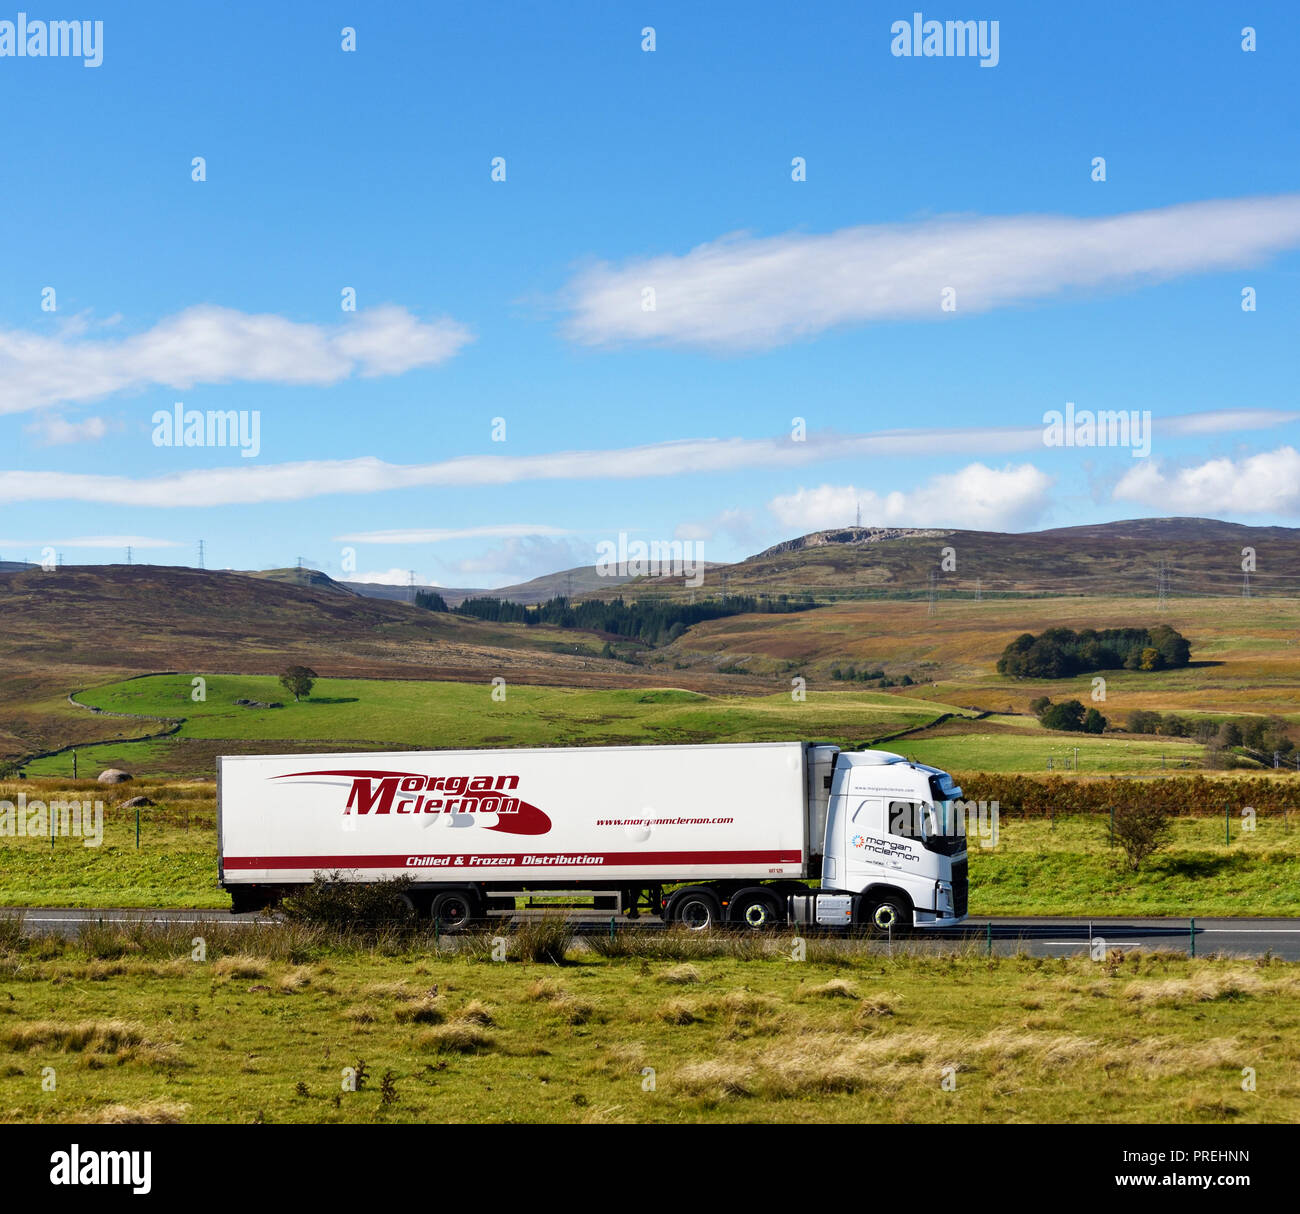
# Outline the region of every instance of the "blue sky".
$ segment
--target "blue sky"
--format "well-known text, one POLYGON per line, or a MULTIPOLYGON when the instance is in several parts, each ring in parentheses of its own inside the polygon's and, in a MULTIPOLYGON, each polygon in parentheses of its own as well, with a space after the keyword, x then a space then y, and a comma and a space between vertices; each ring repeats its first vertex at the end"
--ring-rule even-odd
POLYGON ((891 24, 911 20, 915 5, 825 3, 796 21, 788 4, 228 4, 217 10, 134 2, 75 9, 59 3, 28 18, 103 20, 103 62, 0 55, 0 109, 8 118, 0 215, 0 558, 38 560, 50 545, 69 563, 135 560, 190 564, 203 537, 210 567, 265 568, 306 560, 338 576, 351 547, 359 574, 492 587, 594 559, 597 543, 619 535, 699 541, 706 560, 734 560, 789 536, 863 516, 864 523, 1015 529, 1178 513, 1296 526, 1300 519, 1296 336, 1300 314, 1300 183, 1294 65, 1300 58, 1300 15, 1288 4, 1144 6, 1004 4, 989 12, 952 0, 923 20, 998 20, 998 59, 893 56, 891 24), (1072 401, 1077 409, 1150 411, 1152 448, 1044 446, 1043 415, 1072 401), (188 410, 257 412, 260 450, 155 445, 153 415, 179 402, 188 410), (809 441, 791 443, 793 417, 804 417, 809 441), (1257 29, 1257 50, 1241 50, 1244 25, 1257 29), (340 49, 343 27, 356 28, 356 51, 340 49))

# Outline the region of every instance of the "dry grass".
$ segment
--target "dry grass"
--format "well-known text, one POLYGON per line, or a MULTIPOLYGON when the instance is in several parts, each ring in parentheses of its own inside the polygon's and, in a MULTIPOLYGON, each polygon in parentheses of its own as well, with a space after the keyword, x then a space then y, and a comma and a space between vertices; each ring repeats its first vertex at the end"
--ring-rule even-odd
POLYGON ((1249 971, 1234 970, 1227 972, 1203 972, 1190 977, 1140 981, 1129 984, 1124 991, 1124 998, 1139 1004, 1154 1004, 1177 1005, 1232 999, 1248 998, 1269 990, 1275 986, 1249 971))
POLYGON ((267 972, 267 964, 262 958, 245 954, 218 957, 212 964, 212 971, 219 977, 227 979, 254 979, 266 977, 267 972))
POLYGON ((656 1011, 657 1018, 668 1024, 682 1026, 695 1023, 698 1018, 691 1006, 682 1000, 668 1000, 661 1004, 656 1011))
POLYGON ((464 1022, 476 1024, 485 1027, 492 1027, 495 1023, 493 1015, 489 1007, 481 1001, 472 1000, 462 1008, 458 1014, 457 1019, 464 1022))
POLYGON ((801 994, 807 996, 830 998, 843 998, 853 1000, 858 998, 857 992, 853 985, 845 980, 836 978, 819 985, 809 986, 802 989, 801 994))
POLYGON ((699 983, 703 980, 700 971, 692 964, 683 964, 674 967, 661 974, 658 980, 664 983, 682 985, 699 983))
POLYGON ((189 1109, 187 1104, 163 1100, 156 1100, 133 1105, 115 1104, 104 1107, 92 1118, 96 1123, 114 1125, 176 1124, 183 1121, 189 1109))
POLYGON ((494 1039, 482 1031, 481 1026, 465 1021, 455 1021, 423 1032, 418 1039, 419 1048, 430 1049, 439 1054, 473 1054, 487 1052, 495 1047, 494 1039))
POLYGON ((0 1044, 11 1051, 52 1050, 68 1053, 116 1054, 149 1043, 146 1027, 136 1022, 117 1019, 70 1022, 45 1020, 29 1022, 0 1033, 0 1044))
POLYGON ((406 1001, 395 1009, 394 1016, 397 1023, 440 1024, 447 1020, 440 997, 427 998, 406 1001))

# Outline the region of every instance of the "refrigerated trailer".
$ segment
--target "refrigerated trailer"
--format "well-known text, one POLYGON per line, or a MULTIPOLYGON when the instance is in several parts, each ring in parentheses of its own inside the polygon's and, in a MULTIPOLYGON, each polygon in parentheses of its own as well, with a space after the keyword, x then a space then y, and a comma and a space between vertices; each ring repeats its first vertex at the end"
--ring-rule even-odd
POLYGON ((236 912, 267 906, 323 873, 361 882, 406 877, 405 898, 450 931, 493 913, 514 909, 518 893, 548 895, 577 890, 617 897, 634 915, 642 906, 694 929, 729 923, 761 928, 780 923, 886 929, 956 924, 967 915, 967 856, 960 790, 947 773, 882 750, 845 751, 834 745, 795 741, 778 743, 627 746, 222 757, 218 759, 219 874, 236 912))

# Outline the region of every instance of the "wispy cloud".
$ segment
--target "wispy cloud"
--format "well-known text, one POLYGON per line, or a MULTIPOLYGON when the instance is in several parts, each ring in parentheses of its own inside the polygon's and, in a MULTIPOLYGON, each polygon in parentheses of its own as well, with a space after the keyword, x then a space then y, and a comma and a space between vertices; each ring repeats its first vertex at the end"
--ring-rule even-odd
POLYGON ((446 361, 472 339, 467 327, 446 317, 423 323, 403 307, 388 305, 360 311, 334 327, 296 322, 274 314, 251 314, 212 305, 199 305, 162 320, 148 331, 122 339, 85 338, 81 327, 67 327, 52 337, 21 330, 0 330, 0 413, 99 399, 119 391, 160 386, 178 390, 236 381, 300 385, 332 384, 351 376, 387 376, 446 361))
POLYGON ((683 540, 706 541, 725 535, 741 543, 753 539, 756 533, 753 511, 737 508, 728 508, 709 518, 685 521, 674 529, 674 538, 683 540))
POLYGON ((782 525, 802 533, 852 525, 860 507, 863 526, 900 526, 1008 530, 1036 523, 1047 506, 1051 478, 1030 463, 997 470, 975 462, 955 474, 937 475, 912 491, 883 494, 849 485, 806 488, 772 499, 768 507, 782 525))
POLYGON ((336 541, 349 543, 400 544, 431 544, 445 541, 472 538, 490 538, 544 536, 558 536, 571 534, 569 530, 542 524, 500 524, 457 529, 412 529, 384 530, 346 534, 334 537, 336 541))
POLYGON ((943 318, 941 291, 955 290, 956 317, 1046 298, 1071 290, 1129 286, 1254 264, 1271 254, 1300 244, 1300 194, 1189 203, 1099 218, 1040 215, 942 218, 920 222, 852 227, 823 235, 791 234, 762 238, 736 234, 703 244, 683 255, 661 255, 616 266, 603 263, 576 274, 564 293, 570 313, 565 326, 569 338, 590 345, 631 342, 694 347, 723 352, 767 348, 805 339, 836 327, 889 321, 943 318), (647 291, 653 291, 653 310, 646 310, 647 291))
POLYGON ((474 575, 478 578, 499 585, 507 578, 517 581, 527 580, 563 569, 594 564, 597 556, 594 546, 583 544, 570 538, 532 535, 508 538, 502 543, 475 556, 456 561, 453 567, 460 573, 474 575))
MULTIPOLYGON (((802 443, 788 437, 687 439, 632 447, 513 456, 475 455, 423 464, 398 465, 372 457, 202 469, 140 479, 120 475, 18 470, 0 472, 0 502, 71 500, 169 509, 295 501, 335 494, 362 494, 430 486, 456 487, 546 481, 625 480, 727 472, 763 467, 798 468, 829 460, 959 452, 990 455, 1043 452, 1041 413, 1030 426, 912 428, 856 434, 810 433, 802 443)), ((1272 427, 1296 420, 1300 413, 1274 410, 1231 410, 1153 419, 1155 441, 1167 436, 1272 427)), ((368 538, 348 542, 436 542, 419 538, 378 540, 368 538)), ((425 528, 391 534, 424 535, 425 528)))
MULTIPOLYGON (((383 572, 360 573, 352 575, 340 575, 339 580, 350 583, 359 583, 407 587, 410 583, 411 571, 403 569, 393 568, 383 572)), ((421 577, 417 574, 416 580, 417 586, 438 585, 421 577)))
POLYGON ((1192 515, 1263 514, 1300 516, 1300 452, 1288 445, 1239 459, 1223 457, 1167 471, 1159 463, 1145 462, 1129 470, 1113 489, 1114 500, 1138 502, 1170 512, 1192 515))
POLYGON ((27 550, 46 546, 63 548, 112 549, 130 547, 140 549, 164 549, 184 546, 179 542, 160 538, 126 535, 109 536, 82 536, 67 538, 46 538, 21 540, 0 539, 0 549, 16 549, 27 550))
POLYGON ((101 417, 89 417, 76 422, 69 422, 57 414, 45 413, 23 428, 25 432, 34 435, 42 445, 62 445, 85 441, 95 441, 104 437, 108 432, 108 423, 101 417))

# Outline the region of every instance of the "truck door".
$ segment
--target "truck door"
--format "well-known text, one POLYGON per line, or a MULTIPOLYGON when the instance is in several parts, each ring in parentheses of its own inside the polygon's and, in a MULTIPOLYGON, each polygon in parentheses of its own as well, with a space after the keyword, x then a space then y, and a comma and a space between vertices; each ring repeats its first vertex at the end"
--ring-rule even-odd
POLYGON ((871 879, 887 879, 889 874, 914 875, 923 867, 924 847, 924 820, 921 806, 911 802, 887 800, 879 797, 855 798, 846 825, 846 866, 851 874, 854 870, 863 871, 865 885, 871 879))

